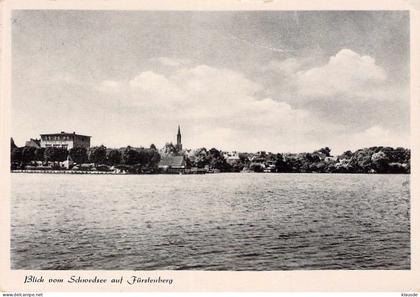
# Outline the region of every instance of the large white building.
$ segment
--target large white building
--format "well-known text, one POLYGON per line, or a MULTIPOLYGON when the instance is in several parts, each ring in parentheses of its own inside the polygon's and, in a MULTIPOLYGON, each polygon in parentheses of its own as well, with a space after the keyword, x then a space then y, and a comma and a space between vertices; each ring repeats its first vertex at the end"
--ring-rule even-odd
POLYGON ((61 148, 70 149, 74 147, 81 147, 90 148, 90 140, 91 136, 80 135, 75 133, 76 132, 71 133, 61 132, 62 133, 45 134, 41 134, 41 141, 40 145, 44 148, 51 147, 57 147, 61 148))

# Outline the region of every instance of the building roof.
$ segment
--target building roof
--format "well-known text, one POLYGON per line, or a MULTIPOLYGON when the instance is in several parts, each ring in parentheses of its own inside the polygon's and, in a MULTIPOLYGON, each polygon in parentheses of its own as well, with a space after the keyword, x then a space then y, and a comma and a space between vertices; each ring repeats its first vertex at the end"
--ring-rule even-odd
POLYGON ((185 160, 183 156, 166 156, 161 159, 158 166, 161 167, 182 167, 186 165, 186 164, 185 160))
POLYGON ((87 137, 91 138, 91 136, 84 135, 78 134, 74 133, 76 132, 70 133, 68 133, 63 131, 59 133, 42 134, 40 134, 41 138, 43 136, 76 136, 87 137))
POLYGON ((32 138, 28 141, 26 141, 25 146, 32 147, 40 148, 40 140, 36 139, 32 139, 32 138))

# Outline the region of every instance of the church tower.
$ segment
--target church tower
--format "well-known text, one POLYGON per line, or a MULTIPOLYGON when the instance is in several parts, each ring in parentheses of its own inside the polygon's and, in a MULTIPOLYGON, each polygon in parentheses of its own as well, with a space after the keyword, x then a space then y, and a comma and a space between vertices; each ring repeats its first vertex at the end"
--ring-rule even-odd
POLYGON ((177 141, 176 147, 177 151, 181 151, 182 149, 182 144, 181 137, 180 126, 178 125, 177 141))

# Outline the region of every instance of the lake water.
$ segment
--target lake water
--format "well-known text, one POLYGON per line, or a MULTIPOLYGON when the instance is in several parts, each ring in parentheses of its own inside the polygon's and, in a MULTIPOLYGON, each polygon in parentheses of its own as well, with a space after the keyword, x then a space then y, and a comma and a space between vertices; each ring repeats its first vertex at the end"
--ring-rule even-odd
POLYGON ((79 175, 26 174, 12 174, 11 223, 11 255, 12 269, 139 270, 281 270, 314 269, 410 269, 410 208, 409 175, 285 174, 239 174, 176 175, 79 175))

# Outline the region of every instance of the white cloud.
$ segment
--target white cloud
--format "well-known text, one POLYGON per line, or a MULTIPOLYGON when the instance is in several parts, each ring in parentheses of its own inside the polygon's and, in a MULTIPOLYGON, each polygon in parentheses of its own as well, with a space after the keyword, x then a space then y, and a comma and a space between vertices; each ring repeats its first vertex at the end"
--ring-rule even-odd
POLYGON ((368 146, 381 146, 379 145, 388 146, 408 146, 409 142, 409 135, 406 131, 402 131, 398 133, 385 128, 379 125, 376 125, 371 127, 360 133, 356 133, 353 137, 355 143, 359 143, 360 145, 363 143, 368 146))
POLYGON ((306 57, 290 58, 283 60, 272 60, 268 64, 260 66, 259 68, 263 76, 262 81, 265 81, 268 87, 268 91, 272 96, 279 97, 291 103, 302 102, 307 102, 320 99, 331 99, 337 101, 343 101, 351 103, 355 101, 359 102, 371 100, 384 102, 399 100, 406 86, 402 86, 396 82, 390 80, 382 67, 376 63, 374 58, 366 55, 361 55, 349 49, 342 49, 328 59, 328 62, 319 66, 314 66, 315 58, 310 59, 306 57))
POLYGON ((175 83, 169 80, 163 75, 158 74, 152 71, 145 71, 136 76, 129 81, 129 85, 133 90, 151 94, 154 95, 159 95, 156 97, 167 96, 168 100, 178 95, 179 90, 175 83))
MULTIPOLYGON (((290 147, 302 151, 307 144, 307 140, 313 139, 313 150, 319 146, 316 134, 341 128, 337 126, 332 127, 307 111, 293 108, 288 103, 257 96, 263 86, 249 79, 240 73, 229 69, 211 67, 207 65, 198 65, 191 67, 183 67, 172 73, 165 75, 151 71, 144 71, 125 82, 109 82, 100 84, 111 87, 125 85, 125 88, 120 88, 121 94, 113 98, 124 98, 124 102, 127 106, 141 108, 141 122, 146 123, 155 123, 163 129, 167 129, 180 123, 185 131, 190 131, 193 135, 185 135, 185 139, 188 146, 193 148, 203 146, 218 146, 225 149, 254 150, 266 150, 270 149, 291 151, 290 147)), ((159 142, 155 139, 160 137, 159 131, 150 132, 147 142, 159 142)))
POLYGON ((340 153, 346 150, 354 150, 367 147, 378 146, 388 146, 395 147, 399 146, 404 147, 409 147, 410 141, 409 131, 401 131, 397 132, 385 128, 380 125, 374 125, 362 131, 351 134, 347 134, 339 135, 336 147, 334 153, 340 153))
POLYGON ((191 60, 187 59, 174 58, 166 57, 160 57, 156 60, 161 64, 165 66, 172 67, 174 67, 183 66, 191 64, 191 60))
MULTIPOLYGON (((405 138, 385 129, 378 125, 361 132, 350 132, 344 125, 329 122, 307 110, 296 108, 289 102, 276 100, 272 97, 260 95, 264 89, 264 82, 258 83, 239 72, 230 69, 213 67, 206 65, 179 67, 168 73, 146 70, 124 81, 106 81, 101 83, 101 88, 107 87, 115 91, 108 99, 115 100, 136 112, 127 121, 131 121, 133 125, 126 124, 127 127, 140 125, 142 143, 154 143, 158 145, 173 140, 167 133, 174 133, 174 128, 180 123, 183 130, 185 146, 191 148, 215 146, 222 149, 249 151, 268 150, 282 152, 310 151, 329 145, 337 154, 344 150, 376 145, 403 145, 405 138)), ((292 59, 270 64, 271 71, 275 71, 280 75, 302 79, 294 87, 299 87, 302 92, 311 85, 316 95, 332 96, 356 89, 370 80, 373 84, 385 81, 386 77, 382 69, 370 57, 363 57, 351 51, 343 50, 331 59, 328 64, 301 72, 302 65, 299 61, 292 59), (321 80, 332 75, 336 77, 331 80, 320 86, 321 80), (349 82, 338 83, 338 77, 349 82), (353 68, 348 65, 353 64, 353 68)), ((127 140, 132 132, 127 129, 127 140)), ((289 94, 282 95, 291 97, 291 91, 287 90, 289 94)))
POLYGON ((359 97, 374 97, 377 99, 382 99, 375 96, 376 90, 386 84, 387 77, 385 71, 375 63, 375 59, 369 56, 362 56, 349 49, 343 49, 334 56, 330 58, 328 63, 320 67, 316 67, 308 70, 296 72, 295 80, 298 91, 301 96, 310 97, 321 97, 325 96, 330 97, 334 96, 359 97))
POLYGON ((267 71, 271 71, 278 74, 287 75, 287 76, 294 75, 302 66, 302 62, 295 58, 288 58, 284 60, 274 60, 270 61, 267 65, 263 65, 260 67, 262 71, 266 72, 267 71))

